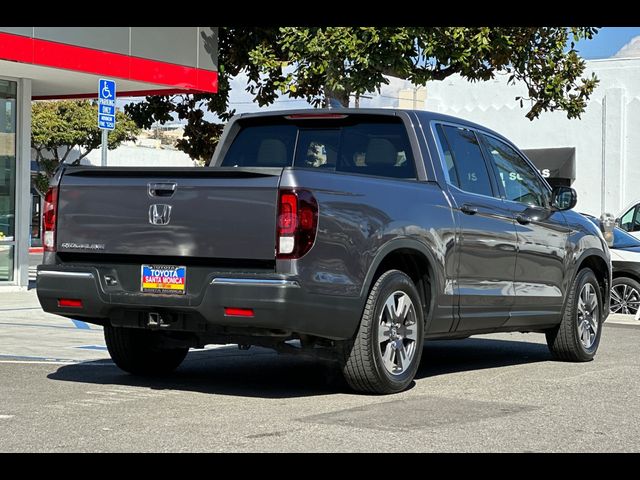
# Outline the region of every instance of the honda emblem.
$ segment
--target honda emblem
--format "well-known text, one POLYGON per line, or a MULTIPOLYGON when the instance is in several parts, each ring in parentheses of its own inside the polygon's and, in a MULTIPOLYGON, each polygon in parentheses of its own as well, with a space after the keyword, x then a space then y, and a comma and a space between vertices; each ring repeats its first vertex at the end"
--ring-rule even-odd
POLYGON ((165 225, 169 224, 172 206, 165 204, 152 204, 149 209, 149 223, 156 225, 165 225))

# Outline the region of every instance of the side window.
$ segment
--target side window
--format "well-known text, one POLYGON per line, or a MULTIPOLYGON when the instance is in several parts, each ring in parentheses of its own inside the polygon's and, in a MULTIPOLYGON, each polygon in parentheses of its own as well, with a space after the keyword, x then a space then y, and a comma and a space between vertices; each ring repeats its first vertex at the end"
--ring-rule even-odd
POLYGON ((511 147, 505 143, 493 137, 482 135, 487 147, 491 159, 497 168, 498 180, 504 188, 506 199, 524 204, 543 207, 547 207, 549 194, 548 189, 542 184, 533 170, 521 156, 511 147))
POLYGON ((640 231, 640 208, 636 207, 635 212, 634 219, 631 231, 635 232, 636 231, 640 231))
POLYGON ((638 205, 636 205, 629 210, 621 217, 620 222, 620 228, 628 232, 635 232, 640 231, 640 209, 638 205))
POLYGON ((453 161, 453 157, 450 149, 445 135, 443 129, 442 125, 438 124, 437 123, 436 128, 437 135, 443 152, 445 167, 449 182, 454 185, 460 188, 460 184, 457 171, 455 165, 453 161))
MULTIPOLYGON (((441 128, 447 141, 443 144, 443 151, 448 144, 448 149, 452 158, 453 170, 457 175, 457 182, 450 168, 449 172, 451 183, 468 192, 489 196, 493 196, 493 193, 489 176, 481 150, 474 132, 464 128, 446 125, 441 128)), ((445 152, 445 162, 447 154, 445 152)))
POLYGON ((623 215, 620 220, 620 225, 623 230, 628 231, 633 231, 633 226, 634 214, 637 210, 636 206, 635 208, 632 208, 623 215))

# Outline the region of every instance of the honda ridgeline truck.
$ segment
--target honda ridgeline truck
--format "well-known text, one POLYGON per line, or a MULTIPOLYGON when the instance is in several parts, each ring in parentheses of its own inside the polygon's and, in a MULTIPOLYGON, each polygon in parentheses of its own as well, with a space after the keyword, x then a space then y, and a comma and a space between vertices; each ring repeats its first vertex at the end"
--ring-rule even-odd
POLYGON ((45 263, 38 267, 37 295, 45 311, 103 326, 109 354, 120 368, 134 374, 156 374, 177 368, 191 347, 235 343, 244 348, 253 345, 320 355, 337 361, 350 387, 362 392, 393 393, 408 387, 420 363, 424 340, 463 338, 477 334, 515 331, 544 333, 553 357, 568 361, 590 361, 595 355, 609 308, 611 264, 604 236, 592 222, 572 211, 577 195, 570 187, 551 188, 528 159, 508 139, 482 126, 452 117, 428 112, 379 109, 295 111, 238 115, 227 126, 208 168, 125 168, 65 167, 55 174, 43 208, 45 263))

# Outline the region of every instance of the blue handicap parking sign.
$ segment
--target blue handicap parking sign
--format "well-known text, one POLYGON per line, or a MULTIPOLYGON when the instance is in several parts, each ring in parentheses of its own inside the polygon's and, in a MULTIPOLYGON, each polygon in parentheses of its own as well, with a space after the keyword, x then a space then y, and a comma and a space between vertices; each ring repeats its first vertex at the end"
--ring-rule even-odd
POLYGON ((98 87, 98 125, 100 129, 114 130, 115 126, 116 120, 115 114, 116 96, 116 82, 112 80, 100 79, 98 87))

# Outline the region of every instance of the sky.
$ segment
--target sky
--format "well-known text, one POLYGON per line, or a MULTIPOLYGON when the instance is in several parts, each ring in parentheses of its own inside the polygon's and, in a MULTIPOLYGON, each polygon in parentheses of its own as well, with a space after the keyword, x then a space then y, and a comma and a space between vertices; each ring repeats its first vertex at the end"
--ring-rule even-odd
POLYGON ((582 57, 586 59, 597 59, 606 58, 612 56, 634 37, 640 36, 640 27, 604 27, 599 30, 597 34, 593 39, 579 42, 576 47, 582 57))

